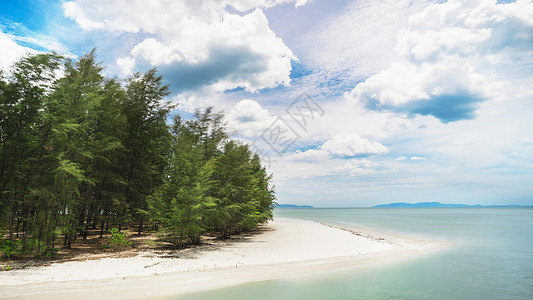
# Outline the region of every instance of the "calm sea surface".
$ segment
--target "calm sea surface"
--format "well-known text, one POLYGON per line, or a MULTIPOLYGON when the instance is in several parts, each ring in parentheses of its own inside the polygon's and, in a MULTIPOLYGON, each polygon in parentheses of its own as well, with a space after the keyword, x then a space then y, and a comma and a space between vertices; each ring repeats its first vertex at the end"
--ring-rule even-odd
POLYGON ((291 280, 274 280, 242 285, 229 288, 177 297, 177 299, 377 299, 533 299, 533 209, 527 208, 416 208, 400 209, 377 208, 367 209, 277 209, 274 216, 327 221, 364 226, 376 229, 412 234, 418 236, 451 241, 453 244, 444 250, 413 258, 395 264, 355 270, 347 270, 291 280))

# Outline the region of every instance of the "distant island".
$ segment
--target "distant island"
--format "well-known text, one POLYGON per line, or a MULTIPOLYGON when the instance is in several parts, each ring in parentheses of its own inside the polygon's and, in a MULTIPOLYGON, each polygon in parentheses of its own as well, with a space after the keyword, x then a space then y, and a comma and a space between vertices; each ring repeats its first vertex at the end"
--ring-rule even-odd
POLYGON ((483 205, 477 204, 473 205, 459 204, 446 204, 438 202, 424 202, 414 203, 397 202, 399 203, 380 204, 382 205, 373 206, 373 208, 428 208, 443 207, 447 208, 458 207, 531 207, 533 206, 513 205, 483 205))
POLYGON ((279 208, 315 208, 312 206, 306 205, 302 205, 286 204, 275 204, 274 207, 279 208))

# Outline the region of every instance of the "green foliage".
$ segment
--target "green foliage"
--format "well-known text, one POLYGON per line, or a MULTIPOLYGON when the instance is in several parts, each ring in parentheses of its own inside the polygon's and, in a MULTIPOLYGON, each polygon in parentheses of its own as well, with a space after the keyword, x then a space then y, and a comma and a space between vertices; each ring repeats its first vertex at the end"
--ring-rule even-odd
POLYGON ((262 166, 259 158, 246 146, 230 139, 223 122, 224 114, 214 112, 212 108, 197 111, 193 119, 186 121, 176 114, 172 123, 167 121, 174 106, 164 102, 170 91, 155 69, 133 75, 124 82, 106 78, 93 50, 76 61, 66 60, 55 54, 42 54, 25 57, 15 64, 7 76, 0 72, 0 234, 9 235, 9 242, 3 242, 1 251, 6 258, 18 253, 30 253, 47 256, 57 253, 57 247, 69 248, 79 238, 86 238, 90 227, 99 227, 101 234, 111 227, 111 240, 104 247, 113 248, 131 247, 121 230, 136 225, 139 233, 148 226, 159 232, 177 248, 186 243, 199 243, 201 235, 207 232, 218 232, 225 237, 237 232, 247 231, 272 218, 272 203, 275 199, 271 178, 262 166))
POLYGON ((26 240, 26 246, 23 250, 23 244, 21 240, 16 240, 0 239, 0 258, 10 259, 13 255, 31 254, 39 256, 51 257, 55 255, 60 250, 44 244, 41 240, 30 238, 26 240))
POLYGON ((126 202, 141 225, 146 215, 147 203, 155 189, 161 185, 163 178, 163 172, 167 165, 167 157, 170 145, 170 134, 166 121, 169 111, 172 107, 162 102, 164 98, 169 95, 168 86, 162 85, 162 77, 156 75, 156 70, 152 69, 144 74, 137 73, 129 79, 126 88, 126 96, 122 104, 126 122, 123 145, 125 150, 123 177, 126 183, 124 197, 126 202))
POLYGON ((14 255, 19 254, 21 251, 22 245, 20 241, 16 241, 4 239, 0 239, 0 258, 5 258, 9 259, 14 255))
POLYGON ((121 232, 116 228, 112 228, 109 232, 111 235, 107 243, 102 244, 102 248, 110 249, 115 250, 131 248, 133 246, 132 245, 131 241, 127 240, 127 232, 121 232))
POLYGON ((59 251, 60 250, 49 246, 45 246, 45 247, 42 251, 41 255, 44 255, 46 257, 54 257, 59 251))
POLYGON ((275 198, 270 182, 271 178, 262 167, 258 156, 252 154, 248 146, 229 139, 222 123, 222 113, 213 113, 211 109, 199 111, 195 114, 196 119, 184 122, 179 116, 175 116, 172 128, 172 137, 171 153, 164 183, 149 201, 149 214, 152 220, 161 221, 167 238, 176 247, 181 247, 184 242, 199 243, 201 234, 207 231, 218 231, 225 237, 229 237, 232 233, 250 230, 271 218, 272 202, 275 198))

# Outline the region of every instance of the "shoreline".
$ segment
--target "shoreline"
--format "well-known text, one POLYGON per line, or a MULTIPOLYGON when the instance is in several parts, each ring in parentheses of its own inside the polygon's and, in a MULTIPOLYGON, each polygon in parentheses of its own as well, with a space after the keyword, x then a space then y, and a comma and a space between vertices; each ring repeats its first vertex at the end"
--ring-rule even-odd
POLYGON ((114 258, 56 263, 46 266, 4 272, 0 272, 0 298, 75 298, 79 299, 100 297, 124 299, 134 299, 167 297, 228 287, 246 283, 311 275, 322 272, 363 267, 378 264, 391 263, 446 247, 449 242, 428 240, 393 234, 347 225, 286 218, 276 218, 267 225, 262 226, 262 232, 233 240, 219 242, 212 245, 171 252, 140 252, 135 257, 114 258))

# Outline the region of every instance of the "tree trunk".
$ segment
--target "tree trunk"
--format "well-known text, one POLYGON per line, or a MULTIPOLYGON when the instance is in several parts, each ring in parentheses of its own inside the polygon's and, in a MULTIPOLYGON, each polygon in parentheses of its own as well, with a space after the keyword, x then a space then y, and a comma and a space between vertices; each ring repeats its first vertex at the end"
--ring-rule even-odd
POLYGON ((12 240, 13 240, 13 226, 14 218, 13 211, 9 219, 9 239, 12 240))
POLYGON ((104 215, 101 222, 100 239, 101 238, 103 237, 103 234, 106 223, 107 216, 105 212, 104 215))
POLYGON ((23 244, 22 251, 24 252, 26 251, 27 241, 27 235, 29 227, 29 221, 31 214, 32 208, 32 204, 30 204, 28 211, 27 219, 25 221, 23 239, 23 244))
POLYGON ((140 235, 142 231, 143 221, 143 216, 141 216, 139 221, 138 234, 139 235, 140 235))

